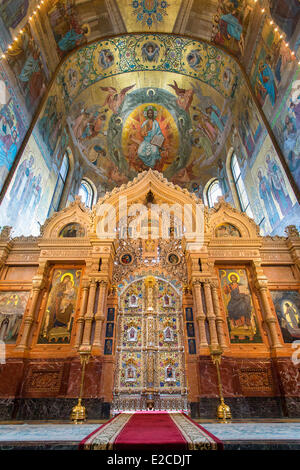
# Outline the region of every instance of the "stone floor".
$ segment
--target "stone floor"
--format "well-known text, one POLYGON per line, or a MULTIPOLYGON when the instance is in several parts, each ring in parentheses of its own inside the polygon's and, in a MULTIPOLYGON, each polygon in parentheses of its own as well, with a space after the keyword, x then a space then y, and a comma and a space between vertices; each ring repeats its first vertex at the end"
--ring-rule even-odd
MULTIPOLYGON (((197 422, 203 426, 210 432, 224 442, 224 450, 300 450, 300 420, 254 420, 241 422, 236 420, 228 424, 221 424, 211 420, 197 420, 197 422)), ((46 449, 47 450, 76 450, 80 441, 106 421, 89 420, 83 424, 73 424, 69 422, 60 421, 5 422, 0 422, 0 450, 11 450, 16 449, 23 450, 27 449, 36 450, 46 449)))

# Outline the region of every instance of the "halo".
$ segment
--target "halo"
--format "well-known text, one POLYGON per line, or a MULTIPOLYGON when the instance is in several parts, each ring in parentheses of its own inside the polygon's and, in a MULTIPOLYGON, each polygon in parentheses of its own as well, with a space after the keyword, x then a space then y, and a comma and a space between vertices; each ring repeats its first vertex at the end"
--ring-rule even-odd
POLYGON ((262 167, 258 167, 257 170, 257 175, 258 177, 258 172, 261 171, 261 172, 264 177, 264 169, 262 167))
POLYGON ((152 109, 154 114, 155 119, 157 116, 157 109, 153 106, 150 105, 148 106, 144 109, 144 116, 147 117, 147 114, 148 110, 152 109))
POLYGON ((154 96, 156 93, 154 89, 153 88, 149 88, 146 93, 148 97, 149 96, 154 96))
POLYGON ((237 273, 233 272, 235 273, 230 273, 228 276, 229 281, 232 282, 231 279, 231 278, 233 275, 237 278, 237 282, 241 281, 240 280, 240 277, 237 273))
POLYGON ((73 274, 68 272, 64 274, 61 278, 61 283, 67 275, 68 276, 71 278, 72 286, 74 286, 74 281, 73 274))
POLYGON ((91 29, 88 23, 83 23, 85 24, 82 24, 81 28, 84 29, 82 28, 87 28, 87 33, 84 33, 84 36, 89 36, 91 32, 91 29))

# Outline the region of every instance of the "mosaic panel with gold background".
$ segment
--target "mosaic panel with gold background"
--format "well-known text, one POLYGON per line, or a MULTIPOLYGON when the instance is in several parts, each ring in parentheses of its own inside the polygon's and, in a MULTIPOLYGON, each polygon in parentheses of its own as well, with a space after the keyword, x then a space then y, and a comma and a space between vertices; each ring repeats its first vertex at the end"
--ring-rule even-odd
POLYGON ((69 344, 71 337, 72 329, 76 312, 77 302, 79 291, 80 281, 82 269, 70 269, 58 268, 53 270, 52 278, 52 282, 49 293, 48 298, 38 339, 38 344, 54 344, 58 343, 69 344))
POLYGON ((142 317, 138 316, 130 316, 126 315, 123 319, 123 332, 122 347, 128 347, 141 348, 142 344, 142 334, 141 329, 142 317))
POLYGON ((161 391, 172 388, 177 388, 181 386, 181 364, 180 355, 175 350, 171 352, 160 352, 159 356, 158 373, 158 380, 161 391))
POLYGON ((262 343, 262 338, 260 332, 252 299, 246 271, 245 269, 236 268, 226 269, 219 269, 219 275, 224 308, 226 315, 230 339, 231 343, 262 343))
POLYGON ((121 307, 124 311, 128 312, 132 311, 137 312, 142 312, 143 307, 144 303, 143 293, 144 289, 143 282, 144 281, 140 280, 133 283, 129 286, 124 295, 121 296, 121 307))
POLYGON ((178 330, 179 326, 178 322, 179 322, 177 315, 176 316, 164 315, 165 316, 159 315, 158 322, 158 343, 159 347, 168 348, 178 347, 179 342, 178 339, 178 330))
POLYGON ((125 351, 121 353, 120 362, 119 385, 123 390, 125 388, 130 389, 134 389, 139 388, 143 386, 142 377, 142 356, 141 352, 131 352, 125 351))

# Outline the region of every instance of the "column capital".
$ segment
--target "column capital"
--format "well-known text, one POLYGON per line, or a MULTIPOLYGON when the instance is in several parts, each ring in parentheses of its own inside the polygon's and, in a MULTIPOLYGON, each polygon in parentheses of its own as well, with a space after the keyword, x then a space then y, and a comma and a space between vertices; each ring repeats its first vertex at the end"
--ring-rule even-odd
POLYGON ((214 290, 218 289, 219 285, 218 280, 216 279, 212 279, 211 281, 210 279, 210 284, 213 290, 214 290))
POLYGON ((40 278, 34 279, 33 277, 32 284, 32 290, 34 291, 38 291, 42 290, 45 286, 45 280, 44 278, 40 278))
POLYGON ((255 286, 259 291, 263 292, 268 290, 268 280, 266 279, 257 279, 255 282, 255 286))

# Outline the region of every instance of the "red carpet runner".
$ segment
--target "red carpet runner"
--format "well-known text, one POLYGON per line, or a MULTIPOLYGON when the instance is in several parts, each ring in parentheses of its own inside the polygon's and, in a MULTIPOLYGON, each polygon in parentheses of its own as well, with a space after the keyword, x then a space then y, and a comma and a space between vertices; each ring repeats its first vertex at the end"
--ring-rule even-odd
POLYGON ((223 448, 222 442, 183 413, 153 412, 137 412, 135 413, 121 413, 103 425, 88 436, 80 443, 79 449, 92 450, 110 450, 125 451, 129 450, 144 451, 177 451, 177 452, 189 450, 215 450, 223 448))

